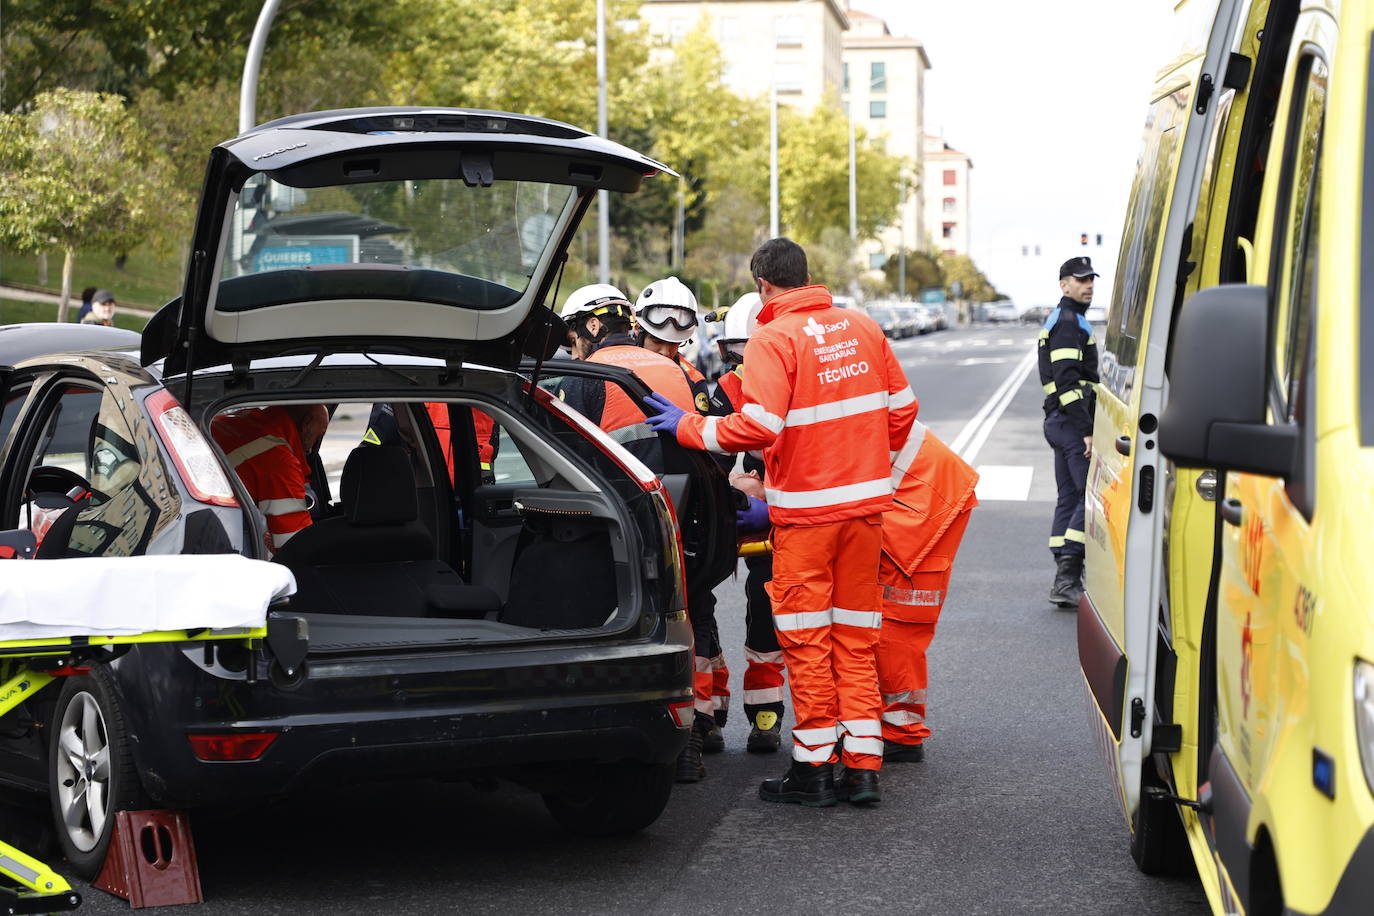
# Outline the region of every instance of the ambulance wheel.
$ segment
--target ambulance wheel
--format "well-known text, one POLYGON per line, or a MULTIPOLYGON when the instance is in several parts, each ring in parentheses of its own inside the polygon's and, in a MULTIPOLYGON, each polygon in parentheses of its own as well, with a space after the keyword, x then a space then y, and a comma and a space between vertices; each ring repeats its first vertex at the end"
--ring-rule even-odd
POLYGON ((674 781, 674 764, 646 764, 628 761, 598 765, 584 772, 584 778, 571 780, 558 790, 543 795, 547 809, 560 826, 572 833, 587 836, 604 836, 636 832, 652 824, 665 809, 674 781))
POLYGON ((104 862, 118 811, 142 808, 143 792, 131 750, 126 724, 107 674, 97 667, 89 676, 67 676, 52 715, 48 753, 48 788, 58 845, 78 876, 89 879, 96 875, 104 862))
POLYGON ((1179 812, 1175 803, 1148 795, 1147 788, 1163 788, 1165 783, 1158 777, 1153 758, 1143 761, 1140 799, 1132 824, 1133 830, 1130 845, 1131 854, 1139 870, 1148 875, 1182 875, 1191 867, 1191 851, 1179 812))

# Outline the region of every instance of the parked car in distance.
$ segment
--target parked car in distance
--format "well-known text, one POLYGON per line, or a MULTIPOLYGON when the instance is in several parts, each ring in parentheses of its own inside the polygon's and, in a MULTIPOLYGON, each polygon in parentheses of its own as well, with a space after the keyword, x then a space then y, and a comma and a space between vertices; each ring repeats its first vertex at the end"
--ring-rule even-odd
POLYGON ((1040 306, 1031 306, 1021 312, 1020 321, 1027 324, 1038 325, 1043 324, 1053 309, 1054 306, 1042 305, 1040 306))
POLYGON ((984 320, 994 323, 1008 323, 1017 321, 1019 314, 1017 308, 1011 300, 999 300, 985 304, 984 320))
POLYGON ((949 326, 944 304, 922 304, 917 307, 926 315, 929 331, 945 330, 949 326))
POLYGON ((865 312, 875 321, 886 336, 891 339, 900 339, 909 335, 906 324, 893 307, 878 305, 870 305, 865 312))
POLYGON ((372 108, 299 115, 260 126, 211 151, 184 292, 152 318, 136 348, 121 330, 64 325, 0 332, 0 528, 40 535, 39 558, 233 552, 288 565, 299 584, 287 612, 309 624, 304 659, 290 671, 239 645, 144 644, 27 702, 0 737, 0 784, 49 794, 58 842, 76 872, 90 877, 103 862, 117 810, 263 802, 308 785, 389 777, 499 778, 536 790, 565 829, 593 835, 640 830, 662 813, 692 721, 692 641, 684 590, 721 581, 736 565, 733 501, 715 462, 637 424, 606 431, 569 406, 578 392, 640 403, 649 390, 629 371, 553 357, 568 330, 544 305, 581 216, 600 189, 631 193, 663 165, 566 124, 513 114, 455 109, 372 108), (370 403, 367 432, 348 453, 337 495, 315 458, 313 520, 270 555, 263 518, 211 429, 263 408, 370 403), (396 261, 379 262, 345 238, 316 265, 290 226, 312 213, 368 229, 396 261), (106 349, 83 335, 107 331, 106 349), (289 195, 289 215, 269 208, 289 195))
POLYGON ((1085 315, 1086 319, 1092 324, 1105 326, 1108 314, 1107 307, 1103 305, 1091 304, 1086 310, 1085 315))

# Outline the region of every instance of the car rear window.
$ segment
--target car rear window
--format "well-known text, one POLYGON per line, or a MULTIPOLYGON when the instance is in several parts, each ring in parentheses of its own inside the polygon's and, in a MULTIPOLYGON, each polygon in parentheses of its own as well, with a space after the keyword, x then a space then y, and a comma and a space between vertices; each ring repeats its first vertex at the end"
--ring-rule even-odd
POLYGON ((470 186, 460 179, 381 181, 306 188, 290 187, 261 174, 248 181, 231 214, 221 264, 218 309, 232 311, 261 307, 290 299, 414 299, 481 308, 500 308, 515 302, 525 290, 576 196, 571 186, 525 181, 496 181, 486 186, 470 186))

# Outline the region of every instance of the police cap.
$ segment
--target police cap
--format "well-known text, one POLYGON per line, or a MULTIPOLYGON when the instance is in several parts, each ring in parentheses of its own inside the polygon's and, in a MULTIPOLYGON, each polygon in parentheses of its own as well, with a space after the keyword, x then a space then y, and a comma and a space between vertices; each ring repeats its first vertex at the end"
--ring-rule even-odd
POLYGON ((1084 279, 1088 277, 1096 277, 1100 275, 1094 271, 1089 257, 1085 256, 1071 258, 1063 263, 1059 270, 1059 278, 1062 279, 1067 276, 1073 276, 1079 279, 1084 279))

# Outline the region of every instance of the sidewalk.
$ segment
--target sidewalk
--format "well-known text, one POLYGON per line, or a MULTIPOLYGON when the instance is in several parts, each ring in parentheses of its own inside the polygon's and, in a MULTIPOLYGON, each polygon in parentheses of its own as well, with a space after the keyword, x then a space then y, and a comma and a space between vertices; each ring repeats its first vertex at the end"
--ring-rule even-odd
MULTIPOLYGON (((0 298, 8 298, 16 300, 47 303, 57 306, 60 302, 60 295, 28 286, 0 283, 0 298)), ((155 311, 117 305, 118 311, 125 314, 151 319, 154 315, 155 311)), ((69 303, 73 318, 81 304, 79 296, 73 295, 69 303)))

